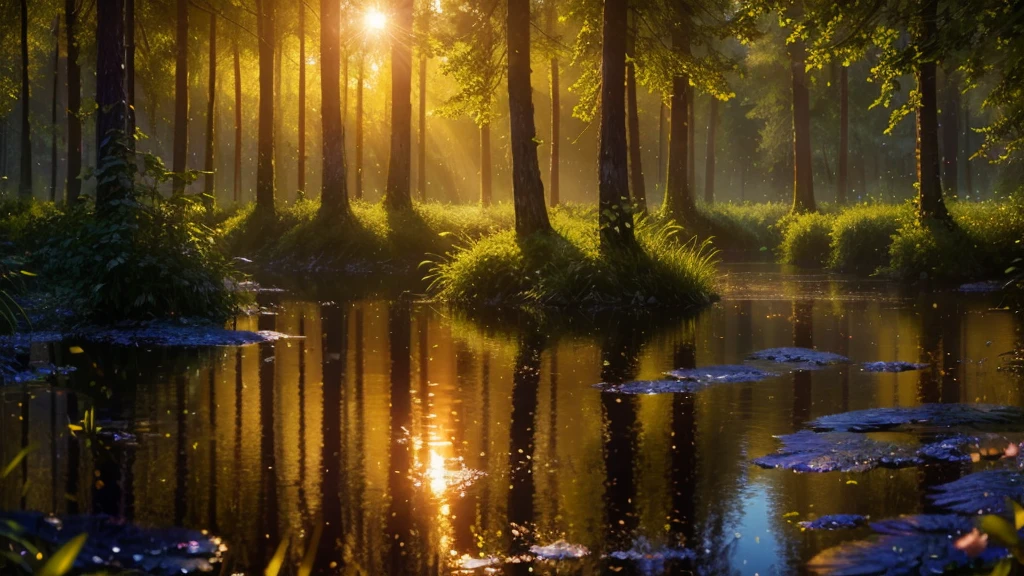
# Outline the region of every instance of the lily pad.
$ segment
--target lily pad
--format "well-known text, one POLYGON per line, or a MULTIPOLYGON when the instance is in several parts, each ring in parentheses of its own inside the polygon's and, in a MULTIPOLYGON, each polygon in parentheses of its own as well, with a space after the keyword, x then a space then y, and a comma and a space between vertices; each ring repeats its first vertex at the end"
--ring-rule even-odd
POLYGON ((747 356, 751 360, 758 360, 797 365, 801 368, 810 369, 850 362, 847 357, 834 353, 798 347, 783 347, 767 349, 755 352, 747 356))
POLYGON ((865 525, 867 520, 864 516, 853 514, 836 514, 822 516, 813 520, 799 522, 798 525, 803 529, 815 531, 820 530, 824 530, 828 531, 854 528, 865 525))
POLYGON ((910 429, 963 427, 982 428, 1013 426, 1024 426, 1024 410, 1018 407, 980 404, 923 404, 915 407, 878 408, 847 412, 822 417, 810 422, 808 426, 817 431, 834 431, 867 432, 889 430, 897 428, 910 429))
POLYGON ((754 463, 764 468, 775 468, 814 473, 839 471, 846 472, 864 472, 878 467, 897 468, 918 466, 928 461, 962 462, 970 460, 970 455, 962 448, 970 439, 958 437, 923 445, 905 444, 878 441, 861 434, 840 432, 820 433, 805 431, 779 437, 783 446, 775 453, 755 459, 754 463))
POLYGON ((952 512, 971 515, 978 514, 1002 514, 1006 512, 1007 498, 1020 502, 1024 500, 1024 472, 1016 470, 986 470, 967 475, 952 482, 937 486, 929 497, 935 505, 952 512))
POLYGON ((56 549, 80 534, 87 533, 89 538, 75 560, 75 569, 93 571, 109 568, 118 571, 136 571, 163 576, 174 576, 213 571, 213 565, 221 560, 222 545, 219 539, 205 535, 201 532, 179 528, 141 528, 123 521, 102 515, 83 515, 58 518, 32 512, 2 512, 0 521, 14 522, 26 536, 45 542, 56 549))
POLYGON ((883 361, 863 363, 861 366, 862 371, 866 372, 889 373, 896 373, 908 371, 920 370, 928 367, 930 365, 923 363, 914 363, 899 361, 895 361, 887 362, 883 361))
POLYGON ((688 369, 679 369, 666 372, 666 375, 679 380, 707 384, 753 382, 776 376, 779 374, 761 370, 751 366, 741 365, 714 365, 710 366, 688 369))

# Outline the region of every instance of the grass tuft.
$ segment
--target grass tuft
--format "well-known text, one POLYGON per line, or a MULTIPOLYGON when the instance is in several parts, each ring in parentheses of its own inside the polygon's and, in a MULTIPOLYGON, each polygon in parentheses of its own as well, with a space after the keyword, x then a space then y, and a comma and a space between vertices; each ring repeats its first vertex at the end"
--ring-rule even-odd
POLYGON ((799 214, 790 214, 777 224, 782 231, 782 240, 778 250, 779 257, 782 262, 803 267, 824 267, 829 260, 832 228, 835 219, 834 215, 814 212, 799 214))
POLYGON ((838 213, 834 222, 831 235, 831 253, 828 259, 828 264, 830 268, 840 271, 866 275, 889 267, 890 260, 889 256, 893 238, 904 225, 914 220, 914 208, 910 203, 900 205, 882 204, 863 204, 852 206, 838 213))

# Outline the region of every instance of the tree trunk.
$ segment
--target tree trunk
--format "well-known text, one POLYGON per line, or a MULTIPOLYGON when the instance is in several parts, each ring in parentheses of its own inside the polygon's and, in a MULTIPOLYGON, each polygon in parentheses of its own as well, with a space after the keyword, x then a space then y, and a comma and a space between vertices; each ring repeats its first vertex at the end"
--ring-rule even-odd
POLYGON ((256 197, 257 210, 267 215, 273 215, 275 210, 274 202, 275 190, 274 139, 274 79, 275 29, 273 0, 259 0, 258 5, 259 110, 256 197))
POLYGON ((217 17, 215 12, 210 13, 209 60, 208 97, 208 104, 206 118, 206 134, 204 172, 206 170, 204 186, 204 203, 208 209, 212 209, 215 203, 215 170, 214 166, 215 150, 215 112, 216 90, 216 51, 217 17))
POLYGON ((714 203, 715 199, 715 174, 716 152, 716 136, 718 117, 718 109, 719 103, 716 97, 712 95, 710 103, 706 141, 705 164, 705 192, 704 197, 705 203, 710 204, 714 203))
POLYGON ((640 212, 646 212, 646 195, 645 182, 642 165, 640 138, 635 65, 634 61, 635 53, 636 18, 634 13, 630 13, 630 21, 627 27, 628 38, 626 42, 626 93, 628 112, 628 143, 630 184, 633 201, 640 212))
POLYGON ((234 75, 234 93, 235 101, 234 120, 235 124, 234 137, 234 151, 233 200, 236 202, 241 202, 241 170, 242 148, 242 121, 241 98, 242 94, 240 72, 240 57, 237 36, 233 43, 234 75))
POLYGON ((356 120, 355 135, 355 199, 363 199, 363 102, 364 80, 364 69, 365 53, 361 48, 360 50, 357 75, 358 75, 356 91, 356 105, 355 116, 356 120))
POLYGON ((384 203, 388 210, 394 211, 411 209, 410 181, 411 175, 411 77, 412 68, 411 33, 413 22, 413 0, 396 0, 391 45, 392 86, 391 95, 391 130, 389 163, 384 203))
POLYGON ((188 0, 176 0, 177 9, 176 36, 175 104, 173 150, 173 163, 172 170, 176 175, 173 180, 173 192, 179 194, 184 192, 185 184, 184 174, 187 168, 188 132, 188 0))
POLYGON ((350 211, 348 200, 344 129, 341 118, 340 69, 340 31, 341 11, 340 0, 321 0, 321 80, 323 159, 320 216, 335 219, 347 217, 350 211))
MULTIPOLYGON (((604 0, 602 35, 601 104, 601 121, 599 159, 599 228, 602 251, 619 250, 635 246, 632 214, 629 208, 629 184, 625 108, 626 52, 626 34, 622 27, 628 16, 628 0, 604 0)), ((630 132, 635 141, 636 132, 630 132)))
POLYGON ((849 123, 848 100, 848 69, 844 64, 840 70, 839 88, 840 94, 840 134, 838 168, 837 203, 844 204, 848 201, 848 133, 849 123))
MULTIPOLYGON (((916 73, 920 102, 916 115, 916 148, 917 172, 919 188, 918 213, 920 219, 934 218, 941 221, 950 221, 943 199, 940 177, 941 167, 938 144, 936 66, 934 61, 920 62, 916 73)), ((924 0, 921 6, 920 32, 917 41, 920 46, 929 46, 936 34, 937 0, 924 0)))
POLYGON ((134 154, 136 143, 135 135, 137 122, 134 108, 136 101, 135 78, 135 52, 136 48, 135 35, 135 0, 125 0, 125 34, 126 56, 126 86, 128 98, 128 124, 127 133, 130 152, 134 154))
POLYGON ((965 159, 964 163, 965 171, 965 183, 966 193, 969 198, 973 194, 972 171, 971 161, 972 151, 970 141, 971 130, 970 121, 969 96, 964 94, 963 102, 964 124, 964 139, 965 159))
POLYGON ((115 203, 127 197, 132 190, 124 185, 126 177, 117 177, 116 159, 127 152, 123 142, 127 125, 127 96, 125 81, 124 0, 104 0, 97 3, 97 45, 98 51, 96 81, 97 118, 96 123, 97 149, 97 169, 99 176, 96 193, 97 211, 101 213, 114 209, 115 203), (108 168, 112 173, 104 173, 108 168))
POLYGON ((952 198, 957 198, 958 180, 959 126, 960 100, 959 86, 953 73, 946 73, 945 78, 945 84, 944 89, 945 103, 942 110, 943 168, 943 178, 942 183, 945 194, 952 198))
POLYGON ((349 101, 348 97, 349 91, 349 64, 350 54, 346 47, 342 52, 341 90, 341 96, 342 100, 341 109, 341 117, 343 125, 347 124, 347 114, 349 106, 349 101))
MULTIPOLYGON (((418 174, 417 189, 421 203, 426 200, 426 97, 428 52, 422 45, 419 51, 419 76, 418 80, 419 94, 418 118, 419 122, 418 145, 418 174)), ((421 42, 425 44, 429 41, 429 19, 430 9, 428 5, 423 18, 424 23, 421 42)))
MULTIPOLYGON (((297 7, 299 14, 298 18, 299 26, 299 75, 298 98, 298 134, 297 193, 299 198, 305 198, 306 133, 306 84, 305 7, 303 2, 299 2, 297 7)), ((322 54, 325 48, 321 47, 322 54)), ((325 41, 322 36, 321 42, 325 41)))
POLYGON ((551 229, 545 205, 543 188, 538 161, 536 132, 530 75, 530 0, 508 0, 506 19, 508 64, 508 83, 511 155, 512 159, 512 185, 517 236, 524 237, 537 232, 547 232, 551 229))
POLYGON ((76 39, 76 31, 78 11, 77 0, 65 0, 65 21, 67 52, 68 125, 67 178, 68 183, 67 196, 67 203, 73 203, 78 200, 81 190, 81 181, 80 176, 82 165, 82 133, 80 113, 81 99, 81 70, 78 60, 79 49, 76 39))
POLYGON ((658 152, 658 187, 664 194, 667 162, 666 145, 666 108, 663 95, 662 96, 659 109, 659 129, 658 152))
POLYGON ((489 122, 486 122, 479 127, 480 141, 480 202, 482 206, 490 206, 492 202, 492 162, 491 157, 490 126, 489 122))
MULTIPOLYGON (((560 202, 560 105, 560 95, 559 62, 557 54, 553 52, 550 61, 550 141, 549 176, 549 202, 552 207, 558 206, 560 202)), ((553 38, 556 36, 557 19, 554 0, 547 0, 547 21, 548 35, 553 38)))
MULTIPOLYGON (((690 218, 694 211, 694 205, 689 184, 688 169, 688 147, 690 127, 688 123, 688 87, 689 77, 683 72, 673 78, 670 105, 668 166, 663 209, 665 216, 678 222, 683 222, 690 218)), ((690 51, 689 32, 690 15, 686 6, 680 3, 678 10, 681 21, 672 32, 673 50, 682 58, 688 57, 690 51)))
POLYGON ((30 112, 30 91, 28 37, 28 0, 21 0, 21 51, 22 73, 21 102, 21 125, 20 168, 19 193, 22 198, 32 198, 32 166, 29 116, 30 112))
POLYGON ((59 37, 60 21, 59 17, 54 20, 54 41, 55 43, 53 77, 53 89, 51 107, 51 122, 52 126, 51 145, 51 165, 50 202, 56 202, 57 192, 58 162, 58 135, 60 131, 58 123, 58 108, 59 64, 60 53, 59 48, 59 37))
MULTIPOLYGON (((793 212, 816 211, 813 187, 813 172, 811 144, 809 90, 806 69, 806 49, 803 41, 798 39, 789 45, 792 87, 794 157, 793 212)), ((802 16, 801 6, 797 6, 795 17, 802 16)))
POLYGON ((688 141, 687 146, 687 177, 688 187, 692 194, 696 196, 695 167, 695 98, 693 86, 688 84, 686 88, 687 94, 687 125, 688 129, 687 136, 688 141))

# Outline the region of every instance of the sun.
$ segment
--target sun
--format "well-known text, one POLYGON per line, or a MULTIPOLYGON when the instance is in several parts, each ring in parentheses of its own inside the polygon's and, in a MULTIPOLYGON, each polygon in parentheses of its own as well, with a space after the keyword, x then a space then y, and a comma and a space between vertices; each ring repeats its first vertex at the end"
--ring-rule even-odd
POLYGON ((371 8, 364 16, 364 24, 367 29, 376 31, 383 30, 387 24, 387 16, 379 10, 375 8, 371 8))

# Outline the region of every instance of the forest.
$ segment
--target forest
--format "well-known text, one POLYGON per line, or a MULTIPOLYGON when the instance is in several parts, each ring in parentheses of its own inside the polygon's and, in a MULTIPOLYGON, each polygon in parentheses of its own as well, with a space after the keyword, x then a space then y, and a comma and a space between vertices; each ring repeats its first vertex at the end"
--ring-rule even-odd
POLYGON ((1024 574, 1024 0, 3 0, 0 4, 0 574, 557 574, 1024 574))

